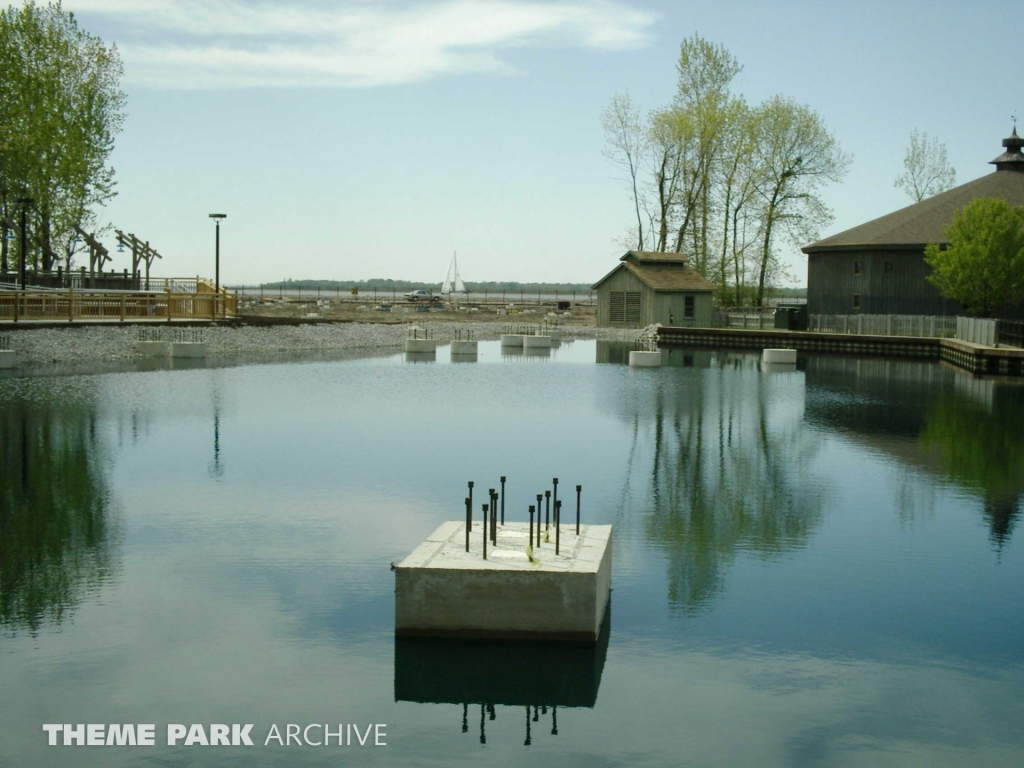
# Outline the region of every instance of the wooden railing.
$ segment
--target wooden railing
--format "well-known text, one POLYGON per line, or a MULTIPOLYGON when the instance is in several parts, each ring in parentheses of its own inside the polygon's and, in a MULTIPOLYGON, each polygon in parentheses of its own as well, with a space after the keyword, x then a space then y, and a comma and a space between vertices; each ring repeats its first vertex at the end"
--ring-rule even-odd
POLYGON ((201 283, 194 292, 169 291, 159 292, 103 291, 77 291, 73 289, 62 291, 0 290, 0 322, 52 320, 79 321, 108 320, 133 320, 218 319, 234 316, 237 312, 237 295, 222 288, 219 294, 214 294, 212 284, 207 287, 201 283))

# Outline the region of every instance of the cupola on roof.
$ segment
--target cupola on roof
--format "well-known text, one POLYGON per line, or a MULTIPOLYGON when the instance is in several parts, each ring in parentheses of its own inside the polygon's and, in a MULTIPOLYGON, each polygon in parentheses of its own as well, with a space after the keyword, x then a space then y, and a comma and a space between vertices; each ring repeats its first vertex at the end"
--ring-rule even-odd
POLYGON ((1024 140, 1018 137, 1015 126, 1014 127, 1011 136, 1003 140, 1002 145, 1007 151, 989 163, 996 165, 997 171, 1009 171, 1024 172, 1024 154, 1022 154, 1022 147, 1024 147, 1024 140))

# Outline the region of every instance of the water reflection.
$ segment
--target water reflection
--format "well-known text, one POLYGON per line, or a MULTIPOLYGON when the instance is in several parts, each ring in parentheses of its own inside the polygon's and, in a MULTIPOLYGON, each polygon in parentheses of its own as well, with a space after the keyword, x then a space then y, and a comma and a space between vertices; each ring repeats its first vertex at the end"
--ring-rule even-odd
MULTIPOLYGON (((768 558, 804 545, 821 520, 825 496, 824 486, 808 475, 808 467, 821 446, 821 437, 803 426, 805 383, 801 373, 778 377, 761 375, 758 355, 740 352, 664 349, 665 365, 699 369, 687 376, 635 377, 607 392, 605 405, 633 427, 633 444, 627 477, 631 477, 624 495, 642 497, 644 533, 653 547, 664 555, 668 564, 669 604, 688 613, 704 609, 722 590, 725 573, 740 550, 768 558)), ((598 362, 626 363, 632 343, 598 343, 598 362)))
POLYGON ((954 369, 914 361, 855 359, 820 357, 807 362, 807 381, 816 392, 806 410, 809 422, 846 435, 899 460, 902 465, 936 475, 979 497, 993 543, 999 548, 1009 539, 1020 513, 1024 484, 1024 386, 1010 382, 975 378, 954 369))
POLYGON ((108 483, 102 464, 103 451, 94 409, 76 404, 13 398, 0 405, 0 625, 12 631, 27 630, 33 633, 48 623, 60 623, 85 596, 109 579, 115 567, 111 551, 114 532, 108 483))
POLYGON ((396 701, 462 705, 461 731, 469 732, 469 712, 480 708, 479 743, 486 743, 486 723, 497 719, 499 705, 525 711, 525 745, 530 746, 544 717, 550 726, 550 735, 558 736, 557 708, 591 708, 595 706, 606 659, 610 632, 610 605, 597 643, 584 645, 540 643, 505 643, 395 637, 394 696, 396 701))

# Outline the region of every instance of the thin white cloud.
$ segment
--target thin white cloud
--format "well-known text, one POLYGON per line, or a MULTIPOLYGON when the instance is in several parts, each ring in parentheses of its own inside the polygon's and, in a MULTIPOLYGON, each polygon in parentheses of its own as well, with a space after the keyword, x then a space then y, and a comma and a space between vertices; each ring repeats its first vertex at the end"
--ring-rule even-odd
POLYGON ((243 1, 203 2, 195 0, 73 0, 66 5, 85 19, 99 18, 112 33, 125 59, 127 82, 153 87, 180 89, 262 86, 309 86, 364 87, 415 82, 457 73, 513 71, 501 57, 502 51, 529 46, 573 46, 599 50, 620 50, 643 46, 655 16, 617 0, 453 0, 399 4, 367 1, 287 3, 280 0, 258 3, 243 1))

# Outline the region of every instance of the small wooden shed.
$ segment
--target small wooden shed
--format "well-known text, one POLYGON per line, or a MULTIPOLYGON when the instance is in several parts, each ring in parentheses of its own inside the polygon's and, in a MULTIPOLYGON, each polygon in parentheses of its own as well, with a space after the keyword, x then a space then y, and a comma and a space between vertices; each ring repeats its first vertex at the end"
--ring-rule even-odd
POLYGON ((620 264, 592 287, 597 293, 597 327, 641 328, 656 323, 686 327, 710 327, 712 318, 712 294, 716 287, 687 264, 684 255, 677 253, 630 251, 620 258, 620 264))

